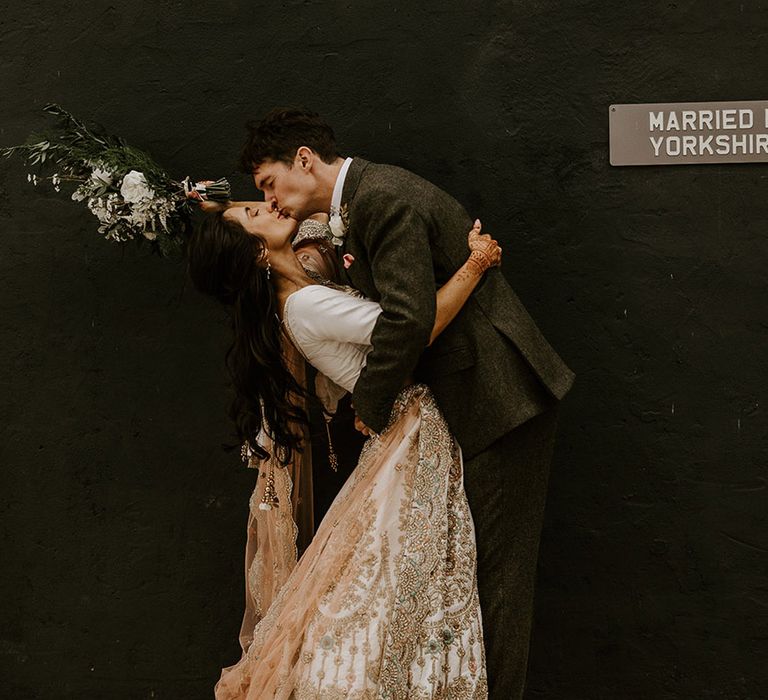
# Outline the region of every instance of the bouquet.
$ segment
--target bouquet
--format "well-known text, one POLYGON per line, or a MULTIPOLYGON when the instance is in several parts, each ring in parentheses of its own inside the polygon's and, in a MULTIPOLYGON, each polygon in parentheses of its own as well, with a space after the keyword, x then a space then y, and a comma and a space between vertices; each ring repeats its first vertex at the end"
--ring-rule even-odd
POLYGON ((78 183, 70 197, 76 201, 84 201, 88 208, 99 221, 99 232, 107 239, 122 243, 128 240, 149 241, 153 251, 165 257, 180 251, 190 225, 193 200, 225 202, 230 199, 230 186, 226 179, 194 183, 187 177, 184 181, 175 181, 145 152, 130 146, 120 137, 107 134, 101 128, 89 127, 55 103, 44 106, 43 110, 57 118, 57 125, 42 136, 31 136, 27 144, 0 149, 0 155, 9 157, 15 154, 22 156, 28 165, 55 170, 51 176, 43 177, 30 173, 26 177, 34 185, 48 179, 58 193, 63 182, 78 183))

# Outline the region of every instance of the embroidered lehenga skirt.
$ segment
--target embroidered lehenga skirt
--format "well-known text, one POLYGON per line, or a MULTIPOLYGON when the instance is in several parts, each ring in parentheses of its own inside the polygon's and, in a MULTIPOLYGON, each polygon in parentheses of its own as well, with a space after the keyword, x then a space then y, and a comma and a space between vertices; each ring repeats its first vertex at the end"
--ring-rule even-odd
POLYGON ((421 699, 484 700, 487 696, 481 617, 476 580, 476 554, 474 528, 463 486, 462 456, 427 386, 413 385, 403 390, 396 401, 388 428, 365 444, 359 462, 328 511, 312 541, 253 630, 252 638, 238 663, 224 669, 214 691, 218 700, 314 700, 421 699))

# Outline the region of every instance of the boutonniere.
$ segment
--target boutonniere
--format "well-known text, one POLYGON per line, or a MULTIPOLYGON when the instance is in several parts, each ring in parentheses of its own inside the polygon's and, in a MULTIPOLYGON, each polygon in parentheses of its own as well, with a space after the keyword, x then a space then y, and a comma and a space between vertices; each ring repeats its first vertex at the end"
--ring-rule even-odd
POLYGON ((343 244, 343 240, 347 230, 348 224, 348 208, 347 204, 343 204, 338 208, 331 206, 329 225, 333 236, 332 241, 334 245, 339 246, 343 244))

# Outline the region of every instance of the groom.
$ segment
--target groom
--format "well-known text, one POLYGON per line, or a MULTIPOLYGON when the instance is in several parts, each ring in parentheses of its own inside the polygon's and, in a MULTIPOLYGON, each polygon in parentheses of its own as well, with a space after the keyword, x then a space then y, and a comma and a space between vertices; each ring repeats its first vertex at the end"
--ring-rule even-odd
POLYGON ((428 182, 402 168, 339 156, 331 127, 312 111, 281 108, 248 125, 249 134, 241 155, 241 165, 275 209, 300 221, 317 212, 328 212, 347 282, 381 305, 383 310, 372 334, 372 349, 352 395, 360 430, 380 433, 386 426, 395 398, 409 375, 429 385, 464 454, 465 488, 476 527, 479 589, 491 700, 511 700, 523 697, 527 663, 537 556, 559 402, 571 387, 575 375, 549 345, 498 268, 489 270, 461 312, 431 346, 427 347, 435 318, 436 292, 466 260, 471 217, 455 199, 428 182))

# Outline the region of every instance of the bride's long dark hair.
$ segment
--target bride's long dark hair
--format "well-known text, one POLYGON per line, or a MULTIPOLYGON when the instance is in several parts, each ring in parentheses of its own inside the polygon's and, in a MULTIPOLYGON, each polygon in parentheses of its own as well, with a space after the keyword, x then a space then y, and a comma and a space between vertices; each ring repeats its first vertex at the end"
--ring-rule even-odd
POLYGON ((297 399, 308 394, 288 370, 282 350, 277 294, 263 267, 256 263, 267 253, 263 238, 247 233, 240 224, 217 213, 204 216, 194 228, 187 242, 187 271, 196 289, 215 298, 228 308, 234 341, 227 351, 225 360, 236 394, 229 411, 241 441, 247 440, 260 459, 268 458, 269 454, 257 443, 256 438, 263 425, 274 442, 281 462, 285 463, 291 459, 294 450, 301 451, 303 427, 309 425, 306 413, 298 404, 297 399))

